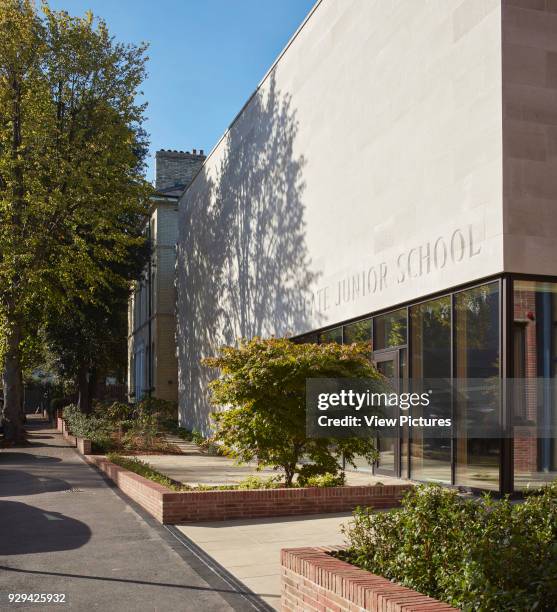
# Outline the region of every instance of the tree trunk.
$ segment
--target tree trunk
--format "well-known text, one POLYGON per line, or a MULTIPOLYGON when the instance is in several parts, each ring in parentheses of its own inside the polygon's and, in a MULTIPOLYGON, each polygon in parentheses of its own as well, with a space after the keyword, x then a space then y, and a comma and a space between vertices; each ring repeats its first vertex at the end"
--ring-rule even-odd
POLYGON ((23 400, 23 389, 20 348, 21 332, 18 325, 14 325, 9 328, 6 339, 7 343, 3 375, 4 397, 4 404, 2 418, 5 439, 8 443, 13 444, 22 443, 25 439, 23 400))
POLYGON ((91 412, 92 406, 89 381, 89 369, 87 364, 82 364, 79 369, 78 376, 78 406, 81 412, 88 414, 91 412))
POLYGON ((98 375, 97 368, 93 366, 90 368, 88 381, 89 387, 89 391, 90 411, 92 411, 92 404, 97 395, 97 387, 98 375))
POLYGON ((284 465, 285 477, 285 487, 289 488, 290 487, 292 486, 292 482, 295 474, 295 464, 294 466, 290 465, 286 465, 285 467, 284 465))

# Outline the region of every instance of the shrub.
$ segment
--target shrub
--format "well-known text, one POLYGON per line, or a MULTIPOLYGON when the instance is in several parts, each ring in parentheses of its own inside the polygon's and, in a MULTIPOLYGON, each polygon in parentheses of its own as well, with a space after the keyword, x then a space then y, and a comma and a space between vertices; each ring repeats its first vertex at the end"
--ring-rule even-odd
POLYGON ((457 492, 434 485, 422 485, 406 495, 400 510, 388 513, 375 513, 366 509, 356 509, 353 520, 344 530, 349 547, 342 557, 363 568, 465 610, 549 610, 557 599, 557 485, 553 484, 538 495, 529 497, 522 503, 513 503, 508 499, 493 501, 488 495, 480 500, 463 500, 457 492))
POLYGON ((150 413, 141 407, 136 410, 132 419, 127 422, 127 430, 122 439, 125 448, 132 449, 138 447, 146 449, 153 447, 159 431, 158 422, 156 415, 150 413))
POLYGON ((83 413, 74 405, 69 406, 64 409, 64 416, 72 433, 93 440, 96 449, 106 452, 118 447, 128 450, 167 450, 168 446, 161 436, 161 432, 164 428, 163 420, 168 419, 173 410, 177 410, 174 403, 161 400, 148 399, 134 404, 130 404, 123 402, 97 402, 94 407, 94 412, 87 415, 83 413))
POLYGON ((112 428, 108 420, 95 414, 87 415, 80 411, 76 405, 70 404, 63 409, 63 417, 67 424, 70 432, 74 435, 91 440, 93 442, 100 444, 106 444, 110 437, 112 428))
POLYGON ((266 478, 262 478, 254 475, 250 475, 240 482, 235 488, 240 489, 249 489, 247 490, 281 488, 279 487, 284 486, 280 477, 274 476, 266 478))
POLYGON ((333 487, 344 486, 346 480, 344 472, 337 473, 339 474, 328 473, 306 477, 302 475, 297 479, 297 485, 301 487, 333 487))
POLYGON ((307 344, 296 344, 287 339, 274 339, 264 340, 256 338, 241 343, 239 347, 223 347, 217 357, 204 360, 204 364, 220 369, 221 376, 211 383, 213 404, 225 409, 213 415, 216 430, 213 438, 215 442, 222 444, 227 453, 242 462, 257 461, 259 465, 285 470, 285 486, 291 486, 295 475, 304 479, 323 474, 339 474, 342 456, 352 466, 355 455, 362 455, 370 464, 378 457, 372 439, 349 439, 335 440, 306 437, 306 378, 365 378, 377 380, 378 385, 382 379, 369 360, 369 345, 307 344), (301 464, 301 458, 309 459, 309 463, 301 464))
POLYGON ((120 402, 116 401, 107 404, 101 403, 95 405, 95 412, 100 413, 109 421, 114 424, 118 425, 133 418, 133 412, 134 406, 125 402, 120 402))

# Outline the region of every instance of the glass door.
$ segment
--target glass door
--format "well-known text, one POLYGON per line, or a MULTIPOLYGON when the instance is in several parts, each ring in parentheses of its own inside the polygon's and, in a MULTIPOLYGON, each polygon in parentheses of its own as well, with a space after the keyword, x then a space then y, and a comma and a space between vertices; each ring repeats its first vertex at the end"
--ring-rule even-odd
MULTIPOLYGON (((386 437, 382 436, 377 438, 377 445, 379 453, 379 458, 375 469, 375 473, 398 477, 400 474, 400 432, 394 437, 386 437)), ((398 392, 400 383, 400 357, 399 350, 389 350, 374 354, 374 361, 378 371, 386 378, 392 386, 394 392, 398 392)), ((388 415, 398 418, 398 408, 395 413, 388 415)))

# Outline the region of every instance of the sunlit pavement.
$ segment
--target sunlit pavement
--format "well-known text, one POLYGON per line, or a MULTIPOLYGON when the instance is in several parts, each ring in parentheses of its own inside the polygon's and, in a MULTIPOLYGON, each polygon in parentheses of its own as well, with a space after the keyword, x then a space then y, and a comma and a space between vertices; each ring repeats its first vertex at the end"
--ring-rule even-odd
POLYGON ((280 548, 342 544, 344 540, 340 530, 341 525, 349 521, 351 513, 333 514, 296 517, 283 517, 237 520, 179 525, 177 528, 271 606, 279 610, 280 604, 280 548))
MULTIPOLYGON (((0 450, 0 576, 1 610, 12 609, 7 602, 7 593, 64 593, 67 603, 63 609, 82 610, 179 610, 194 611, 253 610, 254 606, 243 594, 219 577, 185 549, 169 532, 149 518, 139 514, 91 467, 86 464, 65 442, 60 434, 40 423, 30 425, 29 446, 0 450)), ((61 605, 32 604, 33 609, 58 610, 61 605)))

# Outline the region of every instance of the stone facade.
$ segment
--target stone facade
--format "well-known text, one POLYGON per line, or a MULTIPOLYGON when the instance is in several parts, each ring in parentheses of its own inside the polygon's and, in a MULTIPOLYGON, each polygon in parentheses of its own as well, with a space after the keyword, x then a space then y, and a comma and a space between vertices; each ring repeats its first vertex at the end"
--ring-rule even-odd
POLYGON ((168 151, 156 152, 156 184, 157 192, 151 201, 149 224, 146 228, 152 241, 152 265, 144 270, 130 298, 128 313, 128 392, 131 398, 139 398, 150 390, 153 397, 177 402, 177 378, 175 305, 176 299, 174 282, 176 261, 175 246, 177 241, 178 197, 189 184, 205 159, 204 153, 168 151))
POLYGON ((505 270, 519 273, 556 274, 557 242, 555 238, 557 230, 557 3, 553 0, 506 0, 502 3, 503 149, 504 227, 505 235, 505 270))
MULTIPOLYGON (((455 290, 512 274, 557 276, 557 240, 557 3, 553 0, 463 0, 401 1, 322 0, 314 8, 230 126, 180 200, 177 272, 177 316, 180 420, 185 427, 210 430, 208 385, 212 374, 200 365, 202 359, 245 336, 303 336, 455 290)), ((531 471, 535 465, 534 447, 524 431, 517 437, 515 470, 531 471)), ((514 314, 529 340, 534 327, 522 311, 514 314)), ((530 365, 536 342, 530 340, 530 365)))
POLYGON ((220 344, 235 342, 239 337, 300 335, 498 273, 503 270, 501 75, 501 2, 497 0, 467 0, 375 2, 325 0, 318 3, 215 148, 180 201, 177 278, 180 408, 183 425, 205 431, 210 427, 207 385, 210 375, 198 365, 201 358, 214 354, 220 344))

